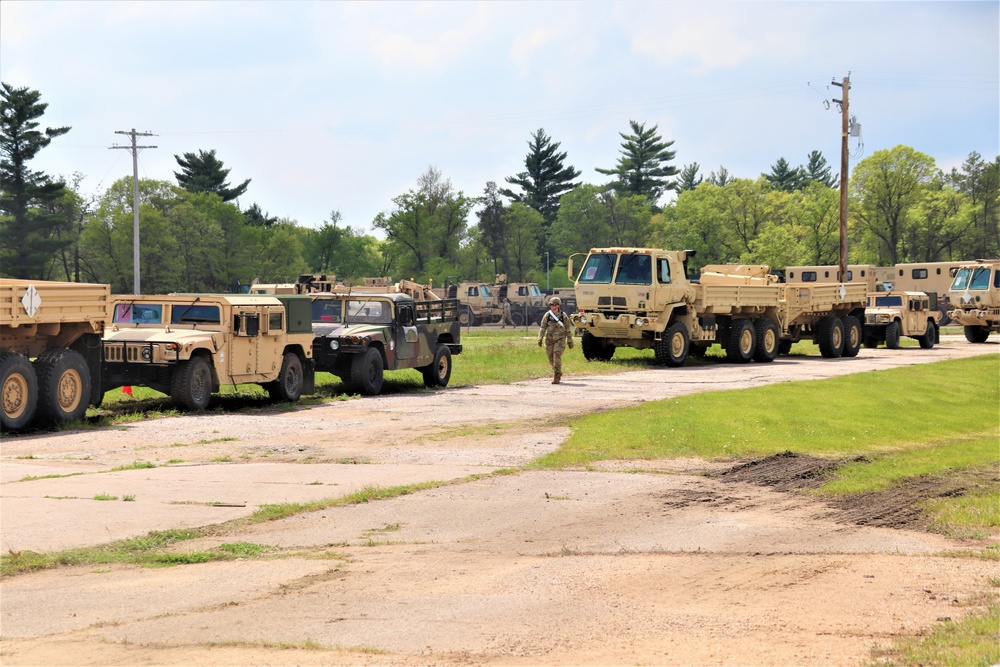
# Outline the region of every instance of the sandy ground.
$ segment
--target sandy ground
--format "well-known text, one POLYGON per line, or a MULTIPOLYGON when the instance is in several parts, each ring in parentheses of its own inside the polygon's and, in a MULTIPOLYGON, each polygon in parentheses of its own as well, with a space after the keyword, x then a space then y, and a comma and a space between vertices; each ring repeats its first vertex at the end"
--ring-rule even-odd
MULTIPOLYGON (((544 381, 406 393, 282 410, 188 416, 107 428, 3 438, 0 471, 0 545, 6 551, 52 551, 144 535, 150 530, 213 525, 246 516, 265 504, 322 500, 364 489, 432 481, 456 482, 384 501, 327 509, 242 528, 230 526, 175 547, 186 552, 242 541, 275 547, 272 557, 153 569, 122 566, 70 567, 7 578, 0 585, 0 661, 5 665, 461 665, 468 664, 857 665, 895 636, 918 634, 977 609, 996 564, 944 555, 983 547, 916 530, 858 525, 855 515, 729 472, 738 462, 679 460, 602 465, 593 470, 528 471, 499 475, 487 473, 520 466, 560 446, 573 416, 688 393, 826 377, 1000 351, 1000 345, 970 345, 956 338, 929 350, 864 350, 857 359, 782 358, 771 364, 654 368, 608 376, 569 377, 557 388, 544 381), (112 470, 139 460, 156 462, 156 468, 112 470)), ((772 461, 779 476, 809 461, 772 461)))

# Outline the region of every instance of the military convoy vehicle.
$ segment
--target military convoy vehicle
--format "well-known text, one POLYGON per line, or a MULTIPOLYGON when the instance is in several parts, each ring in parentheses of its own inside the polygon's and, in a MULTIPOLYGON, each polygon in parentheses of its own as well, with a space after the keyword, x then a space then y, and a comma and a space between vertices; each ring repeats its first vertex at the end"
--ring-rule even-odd
POLYGON ((459 321, 462 326, 476 326, 501 322, 503 311, 499 301, 491 286, 483 282, 473 281, 467 281, 432 290, 437 296, 447 299, 456 299, 459 303, 459 321))
POLYGON ((963 326, 966 339, 972 343, 985 343, 991 332, 1000 332, 1000 260, 978 260, 963 265, 957 269, 956 274, 948 293, 953 309, 948 314, 954 322, 963 326))
MULTIPOLYGON (((511 303, 511 319, 516 327, 527 323, 540 323, 541 318, 548 309, 546 298, 536 283, 528 283, 518 282, 508 283, 504 281, 492 286, 497 295, 498 302, 501 306, 501 314, 504 299, 509 299, 511 303)), ((499 277, 505 280, 505 275, 499 277)))
POLYGON ((346 289, 339 292, 312 295, 313 352, 317 370, 332 373, 363 395, 377 395, 382 390, 384 370, 415 369, 421 371, 426 387, 447 386, 452 371, 452 356, 461 353, 460 305, 457 299, 441 299, 422 286, 404 280, 387 290, 375 291, 379 286, 346 289))
POLYGON ((922 349, 930 349, 938 342, 940 313, 937 309, 936 297, 922 292, 903 291, 905 292, 870 293, 865 311, 864 346, 872 349, 883 343, 890 349, 899 349, 900 339, 904 336, 916 339, 922 349))
POLYGON ((110 317, 111 294, 109 285, 80 283, 0 279, 0 424, 4 430, 22 429, 33 422, 61 422, 82 419, 89 405, 99 405, 101 401, 101 336, 110 317))
MULTIPOLYGON (((862 324, 867 291, 864 284, 836 284, 790 285, 779 282, 766 265, 705 265, 697 282, 689 280, 687 263, 696 252, 616 247, 591 249, 574 284, 579 311, 570 316, 581 337, 582 352, 587 359, 610 360, 617 346, 654 350, 657 362, 670 366, 682 366, 689 354, 702 355, 713 343, 721 343, 729 361, 743 363, 751 361, 770 362, 780 353, 787 353, 795 341, 811 336, 824 357, 856 356, 862 344, 862 324)), ((568 262, 568 274, 573 278, 573 257, 568 262)))
POLYGON ((297 401, 302 395, 316 392, 312 346, 311 299, 307 296, 285 295, 214 295, 174 294, 161 296, 115 296, 113 303, 113 320, 103 337, 103 391, 127 385, 149 387, 169 395, 177 406, 190 410, 203 410, 208 404, 212 393, 219 391, 221 385, 260 384, 274 400, 297 401))

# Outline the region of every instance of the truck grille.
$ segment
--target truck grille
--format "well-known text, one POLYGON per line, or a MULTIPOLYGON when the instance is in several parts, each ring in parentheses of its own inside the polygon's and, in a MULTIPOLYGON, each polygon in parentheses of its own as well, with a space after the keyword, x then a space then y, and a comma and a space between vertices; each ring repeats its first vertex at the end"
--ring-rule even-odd
POLYGON ((598 309, 605 308, 613 309, 614 308, 620 308, 624 309, 627 308, 626 297, 609 297, 605 296, 598 298, 598 309))
POLYGON ((150 343, 137 343, 111 342, 105 341, 104 346, 104 358, 107 362, 130 363, 148 363, 152 361, 153 357, 153 345, 150 343))

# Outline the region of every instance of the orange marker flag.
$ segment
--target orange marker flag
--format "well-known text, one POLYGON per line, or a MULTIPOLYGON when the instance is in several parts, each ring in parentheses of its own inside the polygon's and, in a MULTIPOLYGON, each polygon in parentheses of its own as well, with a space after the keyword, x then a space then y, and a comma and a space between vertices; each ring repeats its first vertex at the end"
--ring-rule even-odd
POLYGON ((122 392, 127 395, 131 397, 135 397, 133 396, 132 387, 130 386, 123 386, 122 388, 122 392))

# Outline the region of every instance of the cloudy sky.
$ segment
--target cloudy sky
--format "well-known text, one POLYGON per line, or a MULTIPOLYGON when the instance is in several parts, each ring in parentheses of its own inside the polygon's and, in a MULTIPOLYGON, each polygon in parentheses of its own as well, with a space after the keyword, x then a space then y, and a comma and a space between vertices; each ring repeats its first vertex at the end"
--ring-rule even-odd
POLYGON ((115 131, 153 132, 139 144, 158 146, 139 153, 139 177, 173 181, 177 154, 213 149, 231 171, 230 184, 253 180, 241 206, 256 202, 268 213, 316 227, 337 209, 346 224, 363 231, 432 165, 470 197, 523 170, 529 134, 541 127, 558 143, 585 183, 606 181, 594 168, 615 166, 630 118, 657 127, 664 139, 675 141, 677 167, 698 162, 703 176, 723 166, 735 176, 755 178, 784 156, 793 166, 804 163, 810 150, 821 150, 837 173, 840 165, 840 89, 829 84, 851 75, 850 111, 861 125, 862 137, 851 139, 852 163, 902 143, 930 155, 947 171, 975 150, 990 160, 1000 153, 1000 10, 999 2, 398 2, 71 2, 4 0, 0 5, 0 81, 39 90, 49 106, 42 124, 74 128, 42 151, 31 167, 56 175, 84 174, 83 192, 100 192, 133 170, 129 151, 108 149, 129 140, 115 131))

